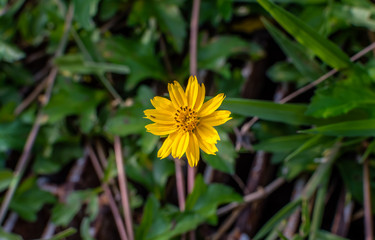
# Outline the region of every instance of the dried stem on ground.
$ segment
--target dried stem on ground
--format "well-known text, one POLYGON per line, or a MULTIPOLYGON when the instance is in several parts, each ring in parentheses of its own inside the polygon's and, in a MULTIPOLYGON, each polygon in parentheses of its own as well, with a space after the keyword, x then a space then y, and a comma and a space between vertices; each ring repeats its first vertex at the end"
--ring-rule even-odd
POLYGON ((125 229, 125 225, 115 201, 108 184, 102 181, 104 174, 102 169, 101 168, 99 161, 92 148, 89 144, 86 147, 92 163, 96 173, 98 177, 101 181, 102 183, 102 187, 107 198, 108 198, 109 206, 113 215, 121 240, 128 240, 127 234, 125 229))
POLYGON ((334 219, 331 230, 332 233, 337 235, 339 236, 346 237, 347 233, 348 233, 351 221, 354 205, 352 201, 348 201, 347 196, 347 192, 345 188, 346 187, 343 187, 339 198, 334 219))
POLYGON ((179 159, 174 159, 175 165, 176 184, 178 199, 179 208, 181 212, 185 210, 185 193, 184 182, 183 177, 181 164, 179 159))
POLYGON ((371 203, 371 195, 370 178, 369 165, 369 161, 370 160, 366 159, 363 164, 363 179, 364 205, 364 211, 365 219, 364 217, 365 233, 365 239, 368 240, 373 240, 374 238, 373 233, 374 235, 373 228, 372 212, 371 203))
MULTIPOLYGON (((292 239, 293 236, 296 232, 300 221, 300 210, 296 210, 288 219, 288 220, 283 232, 284 236, 288 238, 288 239, 292 239)), ((294 185, 293 195, 291 200, 296 200, 301 194, 306 181, 304 178, 298 178, 294 185)))
POLYGON ((117 166, 118 174, 119 185, 121 196, 121 202, 122 202, 125 219, 125 224, 127 229, 129 240, 134 240, 134 236, 131 209, 130 211, 129 197, 127 185, 127 181, 125 167, 123 161, 123 157, 121 147, 121 141, 119 136, 115 136, 114 139, 114 145, 115 157, 117 166))

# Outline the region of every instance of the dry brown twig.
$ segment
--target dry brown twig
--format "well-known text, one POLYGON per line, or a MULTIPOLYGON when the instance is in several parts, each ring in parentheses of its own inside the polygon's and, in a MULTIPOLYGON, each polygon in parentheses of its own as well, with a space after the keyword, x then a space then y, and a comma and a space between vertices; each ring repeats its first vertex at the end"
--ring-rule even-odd
POLYGON ((116 162, 118 173, 118 178, 122 204, 125 218, 125 224, 127 229, 129 240, 134 240, 133 226, 132 221, 132 216, 130 208, 129 197, 128 191, 126 174, 125 167, 123 161, 123 157, 121 147, 121 141, 119 136, 115 136, 114 139, 114 149, 116 162))
POLYGON ((368 240, 373 240, 373 233, 374 235, 373 228, 372 212, 371 201, 371 195, 370 178, 369 163, 369 159, 365 159, 364 163, 363 164, 363 179, 364 185, 363 183, 364 201, 364 213, 365 219, 364 217, 365 233, 365 239, 368 240))
MULTIPOLYGON (((110 189, 107 183, 103 182, 102 183, 102 187, 107 198, 108 198, 109 206, 113 215, 121 240, 128 240, 127 234, 125 229, 125 225, 115 201, 110 189)), ((104 176, 104 174, 99 162, 99 161, 94 151, 90 145, 87 145, 86 147, 90 157, 92 163, 96 173, 99 179, 102 180, 104 176)))

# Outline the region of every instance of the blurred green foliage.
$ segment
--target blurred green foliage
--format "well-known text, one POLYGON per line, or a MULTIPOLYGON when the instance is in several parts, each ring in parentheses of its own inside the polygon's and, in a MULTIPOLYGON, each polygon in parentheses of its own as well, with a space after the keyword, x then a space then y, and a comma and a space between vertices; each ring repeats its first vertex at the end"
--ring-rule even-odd
MULTIPOLYGON (((192 1, 176 0, 141 0, 137 1, 117 0, 0 1, 0 130, 0 190, 4 191, 12 185, 14 166, 22 152, 28 135, 35 121, 42 122, 32 150, 30 163, 10 203, 10 209, 27 222, 37 222, 42 208, 50 209, 52 222, 59 227, 67 227, 79 215, 79 233, 82 239, 91 239, 90 226, 99 214, 102 186, 89 184, 82 189, 72 189, 63 200, 48 191, 39 181, 46 178, 49 183, 57 185, 68 180, 67 173, 81 157, 87 157, 85 145, 100 142, 105 146, 108 160, 101 183, 112 183, 117 175, 112 143, 115 135, 122 137, 127 175, 129 179, 130 205, 140 216, 135 223, 136 239, 173 239, 204 224, 217 225, 219 221, 216 212, 220 205, 242 201, 242 196, 225 182, 205 184, 202 175, 197 176, 193 192, 187 196, 185 211, 180 212, 168 194, 176 172, 172 159, 159 160, 156 155, 161 143, 160 138, 146 132, 144 126, 149 122, 143 118, 143 110, 152 107, 149 100, 156 95, 165 95, 167 83, 173 80, 185 83, 189 75, 189 28, 192 1), (18 108, 36 88, 46 85, 46 78, 53 67, 58 70, 49 102, 44 106, 45 95, 39 93, 24 110, 18 112, 18 108), (67 33, 68 43, 62 55, 54 57, 64 36, 64 30, 70 6, 74 9, 71 30, 67 33), (43 119, 36 119, 41 110, 43 119)), ((367 46, 367 32, 375 30, 375 5, 367 0, 322 1, 318 0, 239 1, 233 0, 202 1, 200 8, 197 63, 200 75, 208 78, 210 93, 223 92, 228 96, 221 108, 231 110, 234 119, 218 129, 221 139, 217 156, 202 154, 203 166, 212 168, 226 175, 235 176, 239 150, 235 150, 233 128, 240 127, 245 118, 256 116, 261 120, 251 128, 256 140, 252 150, 272 153, 272 163, 278 166, 278 174, 291 182, 303 174, 313 174, 304 190, 310 193, 289 203, 261 227, 256 237, 285 238, 280 231, 283 221, 298 208, 302 209, 300 230, 294 239, 307 238, 310 232, 320 239, 342 239, 321 229, 321 218, 324 214, 324 204, 310 212, 306 202, 311 199, 322 204, 332 169, 337 167, 350 196, 361 204, 363 200, 363 165, 352 156, 364 156, 363 148, 375 135, 375 63, 368 54, 359 62, 352 63, 349 57, 367 46), (285 84, 299 88, 316 80, 333 67, 339 72, 317 86, 315 91, 298 103, 279 104, 271 101, 243 99, 240 92, 247 80, 246 73, 248 64, 273 57, 262 42, 252 37, 258 31, 268 32, 286 57, 267 68, 267 77, 277 86, 285 84), (321 161, 339 142, 341 146, 337 154, 327 162, 321 161)), ((369 149, 365 156, 369 159, 373 177, 373 149, 369 149)), ((19 239, 17 235, 0 231, 0 237, 19 239)), ((374 195, 371 202, 375 210, 374 195)))

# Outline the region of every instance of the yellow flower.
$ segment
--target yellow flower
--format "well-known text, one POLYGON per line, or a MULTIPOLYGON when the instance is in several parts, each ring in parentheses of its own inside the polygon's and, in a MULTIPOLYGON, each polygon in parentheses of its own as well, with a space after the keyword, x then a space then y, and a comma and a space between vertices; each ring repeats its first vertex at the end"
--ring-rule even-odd
POLYGON ((185 152, 190 166, 192 167, 196 166, 200 158, 200 153, 199 148, 208 154, 215 154, 218 150, 215 144, 220 138, 217 131, 213 127, 223 124, 232 118, 230 117, 231 111, 223 110, 216 111, 221 104, 225 97, 222 93, 204 103, 205 93, 205 88, 204 84, 199 85, 196 77, 190 76, 186 91, 184 91, 180 84, 176 81, 173 83, 168 84, 168 89, 171 100, 157 96, 152 99, 151 102, 155 109, 149 109, 144 111, 145 117, 156 123, 146 125, 147 131, 155 135, 162 136, 169 135, 158 152, 158 157, 162 159, 168 157, 171 153, 174 158, 181 158, 185 152))

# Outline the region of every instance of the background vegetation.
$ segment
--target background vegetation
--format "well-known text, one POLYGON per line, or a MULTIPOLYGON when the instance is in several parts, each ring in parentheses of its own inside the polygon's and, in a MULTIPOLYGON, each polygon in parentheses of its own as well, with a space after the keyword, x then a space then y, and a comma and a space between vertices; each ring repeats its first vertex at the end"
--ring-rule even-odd
POLYGON ((190 35, 193 2, 181 0, 29 0, 0 0, 0 177, 1 202, 0 211, 0 238, 13 239, 271 239, 373 239, 372 221, 375 201, 374 157, 375 113, 375 67, 374 54, 375 6, 370 0, 258 0, 237 0, 197 1, 200 11, 193 19, 198 21, 197 58, 191 55, 190 35), (227 96, 222 108, 233 112, 233 120, 218 128, 221 139, 217 156, 203 154, 197 169, 194 188, 187 196, 184 209, 178 202, 177 189, 186 188, 187 165, 185 160, 175 162, 171 159, 160 160, 155 156, 161 144, 160 138, 146 132, 143 110, 152 107, 149 100, 156 95, 166 95, 166 83, 176 80, 185 85, 190 74, 189 61, 197 64, 199 81, 204 82, 209 96, 222 92, 227 96), (181 168, 183 177, 177 177, 181 168))

